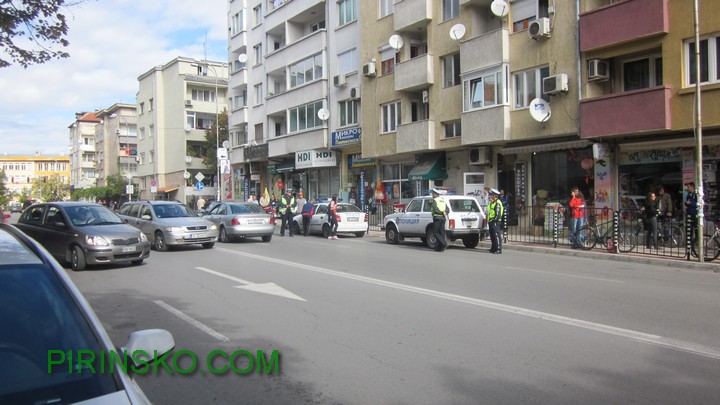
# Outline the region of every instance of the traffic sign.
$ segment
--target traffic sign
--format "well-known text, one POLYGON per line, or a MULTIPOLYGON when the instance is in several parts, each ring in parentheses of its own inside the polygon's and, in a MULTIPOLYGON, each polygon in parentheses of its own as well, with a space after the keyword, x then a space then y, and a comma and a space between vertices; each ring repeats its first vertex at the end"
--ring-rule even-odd
POLYGON ((204 183, 200 182, 197 182, 195 185, 196 189, 199 191, 204 189, 204 183))
POLYGON ((126 194, 133 194, 134 192, 134 185, 126 185, 126 194))
POLYGON ((228 152, 227 148, 218 148, 217 151, 217 158, 221 160, 226 159, 228 159, 228 152))
POLYGON ((200 183, 205 177, 201 172, 198 172, 195 177, 200 183))

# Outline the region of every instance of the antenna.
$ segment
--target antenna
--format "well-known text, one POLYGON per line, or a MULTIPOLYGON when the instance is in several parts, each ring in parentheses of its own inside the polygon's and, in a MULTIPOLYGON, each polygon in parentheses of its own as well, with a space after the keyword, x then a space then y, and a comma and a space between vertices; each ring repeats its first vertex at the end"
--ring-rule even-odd
POLYGON ((542 98, 536 98, 531 101, 529 107, 529 111, 533 119, 537 121, 542 123, 546 122, 550 119, 551 115, 551 111, 550 104, 542 98))
POLYGON ((205 41, 203 42, 204 54, 205 56, 204 60, 207 61, 207 29, 205 29, 205 41))
POLYGON ((389 39, 389 46, 396 50, 400 50, 404 44, 403 37, 397 34, 393 34, 389 39))
POLYGON ((495 16, 503 18, 503 17, 507 16, 509 9, 507 2, 503 0, 493 0, 493 1, 490 6, 491 10, 491 11, 495 16))
POLYGON ((450 33, 450 37, 454 40, 459 40, 465 35, 466 31, 466 27, 462 24, 456 24, 451 28, 450 33))

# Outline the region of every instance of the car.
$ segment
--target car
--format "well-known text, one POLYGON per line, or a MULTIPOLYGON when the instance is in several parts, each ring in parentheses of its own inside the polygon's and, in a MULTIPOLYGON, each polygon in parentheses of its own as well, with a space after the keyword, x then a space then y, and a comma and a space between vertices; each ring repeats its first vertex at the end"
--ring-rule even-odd
POLYGON ((51 202, 47 203, 34 204, 23 212, 17 222, 16 226, 40 243, 58 260, 70 263, 72 269, 76 271, 84 270, 88 265, 125 264, 140 265, 150 254, 150 244, 145 235, 127 224, 113 212, 100 204, 85 202, 51 202))
POLYGON ((201 217, 206 215, 214 208, 219 204, 220 204, 220 201, 214 200, 210 200, 200 209, 195 212, 201 217))
POLYGON ((0 223, 5 223, 5 224, 9 223, 9 219, 11 218, 11 214, 7 213, 4 212, 1 206, 0 208, 0 223))
MULTIPOLYGON (((368 230, 368 215, 355 205, 347 203, 338 203, 337 213, 338 215, 338 224, 337 233, 351 233, 358 237, 364 236, 368 230)), ((309 234, 319 234, 325 237, 330 236, 330 226, 327 212, 328 208, 328 203, 319 203, 314 205, 314 214, 311 218, 309 229, 309 234)), ((302 233, 302 215, 298 214, 293 217, 293 229, 294 233, 298 234, 302 233)))
POLYGON ((14 201, 10 203, 10 211, 11 213, 16 212, 22 212, 23 208, 23 203, 18 201, 14 201))
POLYGON ((643 206, 644 202, 646 198, 645 196, 637 195, 626 195, 620 195, 620 206, 622 210, 631 210, 636 212, 640 210, 643 206))
POLYGON ((216 224, 219 229, 219 241, 225 243, 230 242, 234 239, 240 239, 248 237, 261 237, 263 242, 270 242, 274 231, 276 222, 274 217, 266 212, 258 204, 249 202, 221 202, 214 207, 204 218, 216 224))
POLYGON ((157 251, 167 251, 172 246, 199 244, 204 248, 208 249, 213 247, 218 238, 218 226, 204 218, 199 217, 195 212, 187 206, 177 201, 159 201, 142 200, 124 203, 118 215, 129 224, 134 226, 142 231, 157 251))
MULTIPOLYGON (((430 248, 434 250, 438 243, 433 233, 433 221, 431 212, 432 196, 427 196, 412 198, 403 212, 387 215, 383 220, 383 227, 385 231, 386 242, 390 244, 397 244, 406 238, 418 238, 430 248)), ((475 248, 478 244, 482 233, 488 231, 483 226, 485 216, 476 199, 470 196, 452 195, 443 195, 449 209, 448 219, 445 224, 445 233, 450 242, 461 239, 465 248, 475 248)))
MULTIPOLYGON (((89 304, 61 266, 41 245, 13 226, 0 223, 0 337, 0 404, 56 404, 81 403, 146 404, 150 401, 127 371, 130 367, 122 368, 119 362, 109 364, 100 372, 99 362, 92 362, 94 369, 86 362, 80 362, 77 355, 71 362, 68 353, 76 355, 83 350, 86 361, 90 353, 99 356, 105 353, 120 353, 89 304)), ((167 330, 151 329, 132 333, 123 349, 133 354, 141 349, 147 353, 158 353, 158 358, 175 347, 174 337, 167 330)))

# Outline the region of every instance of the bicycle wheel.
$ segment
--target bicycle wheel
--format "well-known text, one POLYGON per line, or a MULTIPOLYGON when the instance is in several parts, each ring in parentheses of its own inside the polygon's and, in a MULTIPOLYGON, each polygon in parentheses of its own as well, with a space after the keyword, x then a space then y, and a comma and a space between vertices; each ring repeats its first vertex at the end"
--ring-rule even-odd
POLYGON ((677 248, 681 247, 685 245, 685 237, 684 233, 680 227, 673 225, 667 231, 667 235, 663 235, 661 236, 664 246, 672 248, 677 248))
POLYGON ((632 251, 637 245, 638 236, 638 232, 629 227, 620 229, 618 237, 618 244, 617 248, 619 252, 623 253, 627 253, 632 251))
POLYGON ((711 236, 706 234, 707 238, 705 241, 704 259, 706 262, 710 262, 718 258, 720 254, 720 238, 714 235, 711 236))
POLYGON ((597 236, 594 230, 587 226, 583 226, 577 231, 576 235, 577 243, 581 249, 585 250, 589 250, 593 249, 596 245, 597 241, 597 236))

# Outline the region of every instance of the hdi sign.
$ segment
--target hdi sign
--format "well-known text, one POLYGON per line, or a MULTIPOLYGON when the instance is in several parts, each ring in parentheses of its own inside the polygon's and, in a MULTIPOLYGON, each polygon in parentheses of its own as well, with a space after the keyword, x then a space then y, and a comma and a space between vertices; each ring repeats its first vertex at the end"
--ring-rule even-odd
POLYGON ((331 167, 337 165, 336 156, 336 152, 329 150, 310 150, 308 151, 296 152, 295 164, 295 168, 298 169, 320 167, 331 167))

